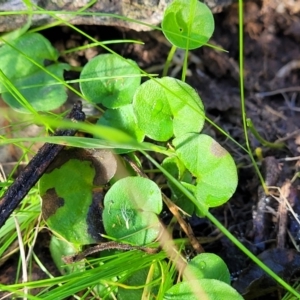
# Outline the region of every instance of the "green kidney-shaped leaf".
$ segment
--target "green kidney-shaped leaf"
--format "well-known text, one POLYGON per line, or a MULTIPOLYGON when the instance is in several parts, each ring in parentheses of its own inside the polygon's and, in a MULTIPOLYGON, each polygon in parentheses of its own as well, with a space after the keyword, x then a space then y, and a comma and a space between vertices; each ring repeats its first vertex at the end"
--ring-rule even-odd
POLYGON ((104 203, 103 219, 104 227, 108 235, 118 239, 121 239, 136 245, 144 245, 154 240, 158 236, 160 229, 160 224, 157 215, 162 211, 162 199, 160 190, 155 183, 148 179, 140 177, 126 177, 116 182, 110 189, 105 196, 104 203))
MULTIPOLYGON (((226 264, 218 255, 211 253, 202 253, 193 258, 188 264, 187 268, 190 274, 190 272, 198 279, 206 278, 207 279, 216 279, 224 282, 228 284, 231 282, 230 278, 230 274, 226 264)), ((186 280, 185 275, 184 278, 186 280)))
POLYGON ((191 132, 198 132, 203 128, 205 117, 203 104, 200 98, 194 89, 187 84, 179 80, 169 77, 165 77, 161 79, 149 80, 142 84, 137 90, 134 96, 133 105, 139 126, 145 133, 149 137, 158 141, 166 141, 172 137, 173 135, 178 136, 191 132))
POLYGON ((165 294, 163 300, 197 300, 201 299, 214 300, 243 300, 243 297, 234 289, 229 285, 221 281, 214 279, 202 279, 196 280, 185 281, 177 284, 170 288, 165 294))
MULTIPOLYGON (((50 42, 41 35, 36 33, 26 33, 15 40, 11 44, 14 48, 7 44, 0 48, 0 68, 5 75, 11 82, 16 87, 35 110, 42 111, 47 111, 55 109, 65 102, 67 95, 63 86, 56 84, 57 80, 25 57, 28 57, 39 65, 44 65, 45 60, 56 61, 58 57, 58 52, 51 46, 50 42)), ((4 101, 13 108, 21 112, 28 112, 11 93, 8 92, 4 84, 0 82, 0 91, 3 95, 4 101)), ((45 67, 49 73, 63 80, 63 70, 70 67, 66 64, 61 64, 57 62, 45 67)))
POLYGON ((121 107, 117 109, 107 109, 103 115, 99 119, 97 123, 98 124, 115 128, 119 129, 127 133, 131 136, 135 138, 138 142, 142 142, 144 138, 144 134, 143 132, 139 127, 133 110, 133 106, 130 104, 121 107))
MULTIPOLYGON (((147 281, 152 283, 157 282, 156 284, 152 284, 148 288, 148 293, 152 295, 157 295, 158 291, 158 286, 160 282, 159 278, 162 276, 161 271, 161 267, 158 263, 154 263, 151 268, 147 267, 139 270, 134 273, 126 279, 118 289, 118 300, 129 300, 127 299, 136 300, 144 299, 143 298, 144 287, 147 281), (129 286, 134 288, 125 288, 129 286)), ((165 264, 163 261, 160 263, 165 264)))
POLYGON ((0 48, 0 57, 1 55, 0 67, 3 72, 8 78, 12 80, 17 78, 21 78, 37 71, 39 68, 25 57, 27 56, 34 60, 37 64, 43 65, 45 59, 52 61, 56 61, 58 57, 58 53, 56 49, 52 47, 51 43, 45 38, 41 34, 35 33, 26 33, 15 40, 11 44, 14 48, 8 45, 5 45, 0 48), (22 55, 19 51, 23 52, 22 55))
MULTIPOLYGON (((35 110, 40 111, 49 111, 55 109, 59 107, 65 102, 67 98, 67 94, 64 87, 61 85, 57 85, 57 80, 47 73, 40 69, 33 74, 30 74, 19 79, 15 79, 13 82, 15 86, 28 101, 35 110), (27 85, 30 88, 26 88, 27 85)), ((9 92, 4 92, 2 95, 5 102, 14 109, 20 112, 28 112, 26 108, 9 92)), ((47 67, 47 70, 52 74, 62 79, 63 81, 63 73, 64 69, 68 69, 70 67, 66 64, 56 64, 47 67)))
POLYGON ((54 231, 63 237, 68 241, 77 245, 81 245, 93 243, 101 241, 101 233, 104 233, 102 222, 102 206, 103 196, 100 188, 93 189, 107 183, 113 176, 117 168, 117 164, 113 154, 106 150, 98 150, 74 148, 61 151, 57 157, 47 169, 39 183, 39 187, 42 200, 42 215, 50 229, 54 231))
POLYGON ((224 148, 208 135, 202 134, 193 134, 191 133, 174 139, 173 142, 178 156, 193 175, 197 177, 197 184, 195 194, 197 200, 208 207, 213 207, 218 206, 228 201, 236 189, 238 180, 236 166, 231 156, 224 148))
POLYGON ((85 267, 85 263, 84 260, 75 264, 70 265, 66 265, 62 258, 64 256, 73 255, 81 249, 77 248, 79 249, 74 249, 74 245, 62 239, 57 237, 53 234, 51 237, 49 248, 52 258, 56 266, 61 273, 62 274, 70 274, 76 272, 84 271, 85 267))
POLYGON ((138 120, 139 126, 145 133, 149 137, 155 140, 160 141, 166 141, 171 138, 173 134, 172 121, 172 115, 170 106, 166 98, 164 89, 158 84, 153 80, 149 80, 144 83, 137 89, 133 100, 133 104, 134 110, 138 120))
POLYGON ((165 11, 162 23, 162 30, 167 39, 174 45, 180 48, 187 49, 194 49, 200 47, 208 41, 212 35, 214 30, 214 19, 211 10, 205 4, 195 0, 174 0, 167 8, 165 11))
POLYGON ((192 132, 197 132, 201 131, 204 125, 205 120, 204 107, 202 102, 197 92, 190 86, 184 82, 170 77, 165 77, 161 79, 161 83, 168 88, 168 92, 165 92, 170 105, 173 117, 173 128, 174 136, 176 137, 192 132))
POLYGON ((112 54, 102 54, 90 60, 84 67, 79 78, 81 79, 80 86, 82 92, 88 100, 94 103, 100 103, 109 108, 117 108, 131 103, 134 94, 139 85, 141 80, 139 68, 135 62, 129 59, 124 59, 112 54))

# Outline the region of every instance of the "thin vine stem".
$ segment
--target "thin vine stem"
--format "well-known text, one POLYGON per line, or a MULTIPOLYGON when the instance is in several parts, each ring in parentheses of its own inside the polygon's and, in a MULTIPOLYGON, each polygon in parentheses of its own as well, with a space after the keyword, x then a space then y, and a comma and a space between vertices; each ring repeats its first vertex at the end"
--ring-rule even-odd
POLYGON ((244 84, 244 71, 243 73, 244 67, 244 38, 243 34, 244 34, 243 26, 244 22, 243 9, 243 0, 239 0, 239 56, 239 67, 240 71, 239 74, 240 88, 241 106, 242 120, 245 139, 245 142, 248 154, 252 162, 254 168, 260 180, 264 190, 267 195, 268 193, 268 189, 266 185, 262 175, 253 156, 249 141, 247 121, 247 117, 245 101, 244 84))

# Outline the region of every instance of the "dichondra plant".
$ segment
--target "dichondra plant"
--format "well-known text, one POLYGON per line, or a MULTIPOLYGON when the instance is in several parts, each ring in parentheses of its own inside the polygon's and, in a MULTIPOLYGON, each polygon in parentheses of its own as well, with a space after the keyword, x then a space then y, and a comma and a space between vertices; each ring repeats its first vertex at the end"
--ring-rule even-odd
MULTIPOLYGON (((63 273, 67 273, 72 283, 74 274, 84 271, 94 285, 92 289, 105 298, 117 294, 120 299, 128 299, 129 293, 125 286, 134 285, 145 287, 131 291, 130 299, 141 299, 144 290, 149 289, 152 298, 167 299, 197 299, 195 289, 210 299, 243 299, 230 285, 230 274, 225 264, 218 256, 209 253, 197 255, 187 265, 180 283, 174 284, 177 274, 174 265, 166 263, 166 254, 156 254, 151 258, 146 258, 149 254, 134 252, 136 259, 140 258, 143 263, 140 267, 134 262, 116 274, 105 268, 111 266, 110 259, 118 264, 118 252, 106 253, 95 263, 80 262, 72 267, 63 267, 61 256, 82 250, 83 246, 105 241, 105 238, 136 246, 147 246, 156 247, 162 230, 161 214, 163 207, 163 199, 160 187, 143 174, 141 156, 134 152, 138 143, 142 151, 143 145, 164 155, 159 166, 167 173, 166 182, 171 192, 171 199, 185 214, 205 217, 211 207, 219 206, 227 202, 235 191, 238 179, 236 166, 230 154, 213 138, 201 132, 205 122, 205 108, 197 92, 183 80, 167 77, 157 78, 151 76, 141 84, 141 79, 145 74, 133 60, 123 58, 114 53, 100 54, 88 62, 80 73, 80 90, 85 100, 102 108, 103 112, 94 126, 106 126, 126 133, 131 139, 124 150, 110 144, 114 151, 92 149, 66 148, 60 153, 39 182, 39 191, 42 198, 42 214, 48 226, 55 234, 50 247, 54 260, 63 273), (102 267, 99 277, 100 282, 95 283, 93 270, 98 264, 102 267), (194 281, 185 276, 189 271, 194 275, 194 281), (127 171, 120 175, 121 168, 127 171), (122 159, 123 153, 127 159, 122 159)), ((25 113, 47 112, 61 106, 66 100, 62 71, 70 69, 69 65, 58 62, 58 53, 44 37, 37 33, 26 33, 13 41, 8 41, 0 49, 0 68, 2 72, 0 87, 3 100, 15 110, 25 113)), ((213 34, 214 24, 212 13, 206 5, 197 1, 175 0, 166 9, 162 24, 163 33, 173 46, 171 54, 177 46, 188 51, 205 45, 213 34)), ((94 135, 99 148, 108 148, 106 141, 94 135)), ((76 285, 71 287, 73 294, 81 290, 76 285)), ((124 259, 129 257, 127 253, 122 253, 124 259)), ((57 288, 66 293, 62 286, 57 288)), ((182 79, 186 69, 184 65, 182 79)))

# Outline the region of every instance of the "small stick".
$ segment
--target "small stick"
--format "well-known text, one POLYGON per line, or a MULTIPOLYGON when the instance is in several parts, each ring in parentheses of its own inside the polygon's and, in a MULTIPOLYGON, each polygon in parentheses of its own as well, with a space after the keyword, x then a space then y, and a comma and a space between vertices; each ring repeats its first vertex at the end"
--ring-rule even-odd
POLYGON ((287 204, 288 200, 291 196, 291 183, 290 181, 286 181, 282 186, 280 190, 280 200, 278 210, 278 219, 279 217, 278 225, 277 244, 277 248, 281 249, 285 249, 286 238, 288 219, 288 215, 287 204))
MULTIPOLYGON (((0 229, 22 200, 26 196, 30 190, 42 176, 47 168, 54 159, 58 154, 64 147, 64 145, 53 144, 49 143, 45 143, 39 150, 22 172, 10 186, 4 195, 0 200, 0 229)), ((85 121, 85 115, 82 109, 82 103, 79 101, 73 105, 72 111, 68 114, 67 118, 72 120, 74 122, 81 121, 85 121)), ((77 129, 59 129, 55 131, 54 136, 72 136, 76 134, 77 129)))
POLYGON ((81 261, 82 260, 86 257, 92 254, 106 250, 116 249, 117 250, 140 250, 145 252, 149 254, 153 254, 157 253, 161 250, 160 249, 141 246, 133 246, 128 244, 124 244, 113 241, 109 242, 103 243, 97 245, 93 247, 91 247, 77 254, 68 256, 65 256, 62 258, 65 263, 68 264, 81 261))
POLYGON ((162 193, 163 200, 173 215, 174 215, 180 226, 187 236, 194 250, 195 250, 197 254, 204 253, 205 253, 205 251, 201 244, 195 236, 195 235, 190 225, 184 219, 179 212, 179 208, 166 196, 162 193))
MULTIPOLYGON (((253 230, 254 242, 257 248, 262 251, 264 250, 266 245, 264 241, 267 240, 267 229, 268 225, 271 221, 271 215, 266 213, 270 200, 270 196, 265 193, 263 188, 261 185, 258 189, 258 199, 256 211, 253 212, 253 230)), ((265 183, 267 187, 276 186, 281 170, 280 165, 275 157, 269 156, 263 160, 262 168, 262 172, 265 177, 265 183)))

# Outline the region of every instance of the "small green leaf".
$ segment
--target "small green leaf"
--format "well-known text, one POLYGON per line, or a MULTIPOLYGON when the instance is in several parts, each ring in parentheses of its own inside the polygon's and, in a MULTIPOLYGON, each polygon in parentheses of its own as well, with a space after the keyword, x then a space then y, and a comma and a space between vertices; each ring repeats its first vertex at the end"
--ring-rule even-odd
POLYGON ((138 142, 142 142, 144 138, 144 133, 139 127, 137 122, 136 117, 133 111, 133 107, 130 103, 129 105, 125 105, 117 109, 107 109, 103 115, 98 121, 97 124, 115 128, 119 129, 127 133, 131 136, 135 138, 138 142))
POLYGON ((193 175, 197 177, 197 183, 195 195, 198 201, 199 201, 208 207, 213 207, 221 205, 230 199, 236 188, 238 180, 236 166, 230 154, 214 140, 211 137, 204 134, 195 134, 191 133, 174 139, 173 143, 176 149, 176 152, 186 167, 193 175))
MULTIPOLYGON (((57 63, 58 56, 58 52, 51 46, 50 42, 41 35, 36 33, 26 33, 13 41, 10 45, 6 44, 0 48, 0 68, 6 76, 30 103, 34 109, 41 111, 47 111, 55 109, 65 102, 67 95, 63 86, 57 84, 57 79, 55 79, 28 59, 29 58, 38 64, 44 66, 45 60, 54 61, 55 63, 46 67, 47 71, 52 74, 63 80, 63 70, 69 68, 69 65, 57 63)), ((0 82, 0 90, 3 95, 4 101, 13 108, 21 112, 28 112, 5 88, 5 84, 0 82)))
MULTIPOLYGON (((230 274, 226 264, 218 255, 211 253, 202 253, 193 258, 187 265, 187 269, 198 279, 206 278, 207 279, 216 279, 224 282, 228 284, 231 282, 230 278, 230 274)), ((185 281, 187 279, 184 277, 185 281)))
POLYGON ((139 126, 145 133, 149 137, 155 140, 160 141, 166 141, 171 138, 173 134, 172 121, 172 115, 170 106, 166 98, 165 92, 162 86, 158 84, 153 80, 148 80, 139 87, 134 95, 133 104, 135 114, 136 114, 139 126))
POLYGON ((157 295, 158 290, 158 286, 160 281, 156 280, 161 277, 161 270, 158 264, 154 263, 151 267, 144 268, 139 270, 126 279, 118 289, 118 300, 138 300, 143 299, 142 294, 143 296, 144 288, 148 288, 147 294, 151 294, 153 297, 149 298, 154 300, 154 295, 157 295), (150 282, 152 283, 151 286, 145 286, 148 277, 149 281, 149 274, 151 279, 150 282), (132 288, 123 288, 123 286, 128 286, 132 288), (155 283, 157 284, 152 284, 155 283))
MULTIPOLYGON (((77 245, 95 243, 95 239, 88 235, 88 227, 86 220, 89 208, 92 203, 92 184, 95 172, 91 167, 89 161, 80 162, 74 159, 71 159, 58 169, 53 170, 50 174, 45 174, 40 181, 40 190, 43 201, 42 210, 44 218, 51 230, 52 230, 61 235, 67 240, 77 245), (80 173, 75 171, 80 169, 80 173)), ((99 236, 102 233, 99 229, 99 236)))
POLYGON ((75 249, 74 245, 71 244, 64 240, 59 238, 54 235, 51 236, 51 237, 49 249, 54 262, 56 266, 63 275, 66 274, 70 274, 76 272, 83 271, 85 268, 85 262, 83 261, 76 264, 70 265, 66 265, 64 261, 62 259, 63 256, 74 255, 74 252, 75 253, 81 249, 75 249))
POLYGON ((162 23, 162 30, 167 39, 174 45, 180 48, 192 50, 193 49, 198 48, 207 43, 214 31, 214 23, 213 14, 206 4, 200 2, 195 0, 174 0, 167 8, 165 11, 162 23))
MULTIPOLYGON (((35 110, 40 111, 49 111, 57 108, 63 104, 67 98, 67 94, 64 87, 61 85, 56 85, 57 80, 47 73, 40 69, 34 73, 19 79, 15 79, 13 82, 16 87, 29 102, 35 110)), ((8 92, 4 92, 2 95, 5 102, 9 105, 16 110, 20 112, 28 112, 24 106, 16 100, 14 96, 8 92)), ((63 71, 70 67, 66 64, 56 64, 47 67, 47 70, 59 78, 63 78, 63 71)))
POLYGON ((135 62, 129 59, 124 59, 112 54, 102 54, 90 60, 84 67, 79 78, 81 79, 80 86, 82 92, 88 100, 94 103, 100 103, 109 108, 117 108, 131 103, 134 94, 139 85, 141 80, 139 68, 135 62))
POLYGON ((134 96, 133 105, 136 116, 140 127, 148 137, 158 141, 166 141, 174 135, 179 136, 189 132, 198 132, 203 128, 204 122, 204 110, 202 101, 194 89, 182 81, 169 77, 165 77, 161 79, 149 80, 142 84, 137 90, 134 96))
POLYGON ((158 236, 160 229, 160 224, 157 215, 162 211, 162 199, 160 190, 155 183, 148 179, 140 177, 126 177, 116 182, 110 189, 105 196, 104 202, 103 221, 107 234, 115 238, 137 245, 144 245, 154 240, 158 236))
POLYGON ((61 151, 49 167, 41 179, 39 185, 40 192, 42 199, 42 213, 45 220, 50 229, 62 236, 68 241, 77 245, 89 244, 101 241, 101 233, 104 233, 102 222, 102 205, 103 196, 100 188, 93 189, 107 183, 112 177, 116 170, 116 161, 112 153, 106 150, 99 150, 70 148, 70 149, 61 151))
POLYGON ((170 77, 165 77, 161 79, 161 83, 167 88, 166 95, 170 105, 173 117, 173 128, 174 136, 178 137, 187 133, 194 132, 200 132, 204 126, 205 118, 204 107, 202 101, 199 96, 197 92, 190 86, 184 82, 170 77))
POLYGON ((243 297, 234 289, 229 285, 221 281, 214 279, 201 279, 199 280, 194 280, 186 281, 179 283, 175 285, 166 292, 163 299, 166 300, 197 300, 201 299, 214 300, 243 300, 243 297))
POLYGON ((32 58, 37 64, 43 65, 45 59, 52 61, 56 61, 58 57, 58 53, 56 49, 53 48, 49 41, 40 34, 36 33, 26 33, 10 44, 20 51, 14 49, 7 44, 1 47, 0 50, 1 61, 0 62, 1 69, 6 76, 12 80, 17 78, 21 78, 33 73, 37 71, 39 68, 26 58, 26 56, 32 58), (23 52, 22 55, 19 51, 23 52))

